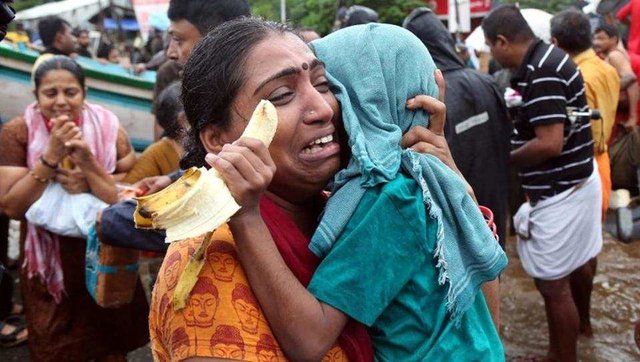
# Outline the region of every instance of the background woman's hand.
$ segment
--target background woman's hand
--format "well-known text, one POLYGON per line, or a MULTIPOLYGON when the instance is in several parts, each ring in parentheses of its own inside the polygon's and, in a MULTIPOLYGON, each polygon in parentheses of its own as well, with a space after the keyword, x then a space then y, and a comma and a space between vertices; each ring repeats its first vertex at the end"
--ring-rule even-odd
POLYGON ((68 170, 68 169, 59 168, 56 172, 55 181, 61 184, 61 185, 68 193, 73 194, 77 194, 81 193, 90 192, 90 187, 86 177, 83 172, 79 169, 68 170))
POLYGON ((74 163, 73 164, 81 168, 90 167, 94 165, 94 156, 90 149, 88 145, 83 139, 79 138, 75 138, 66 142, 65 145, 68 151, 70 160, 74 163))
POLYGON ((171 178, 167 175, 163 175, 159 176, 154 176, 145 178, 131 185, 132 188, 136 189, 136 196, 141 196, 155 193, 162 190, 168 186, 172 183, 171 178))
POLYGON ((66 116, 61 116, 51 120, 52 125, 49 143, 43 155, 46 161, 56 165, 69 153, 69 149, 64 145, 69 141, 77 139, 81 139, 81 129, 66 116))
POLYGON ((211 153, 206 156, 206 162, 219 172, 229 188, 234 198, 242 208, 238 214, 243 214, 259 212, 259 200, 271 182, 276 171, 276 167, 266 146, 260 140, 249 138, 242 138, 231 144, 224 145, 221 151, 216 155, 211 153))

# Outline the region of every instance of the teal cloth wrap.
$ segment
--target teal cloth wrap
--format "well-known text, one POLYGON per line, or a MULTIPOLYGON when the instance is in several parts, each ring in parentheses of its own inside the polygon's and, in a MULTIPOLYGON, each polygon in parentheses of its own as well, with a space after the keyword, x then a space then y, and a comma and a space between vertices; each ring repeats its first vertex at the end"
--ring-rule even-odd
POLYGON ((400 143, 402 135, 414 126, 428 126, 428 115, 423 111, 412 111, 406 108, 406 100, 421 94, 437 97, 438 91, 434 76, 436 67, 427 49, 419 39, 403 28, 386 24, 368 24, 345 28, 311 44, 318 58, 325 63, 328 79, 341 106, 343 124, 348 135, 352 157, 347 167, 336 174, 331 186, 332 193, 318 228, 311 240, 310 250, 323 259, 328 254, 356 209, 366 189, 393 180, 400 171, 410 175, 421 187, 428 215, 438 222, 437 245, 434 255, 439 273, 439 284, 449 283, 446 306, 456 321, 470 307, 481 284, 496 277, 506 267, 507 258, 492 235, 477 206, 467 192, 466 185, 457 174, 432 155, 422 155, 410 150, 402 150, 400 143))

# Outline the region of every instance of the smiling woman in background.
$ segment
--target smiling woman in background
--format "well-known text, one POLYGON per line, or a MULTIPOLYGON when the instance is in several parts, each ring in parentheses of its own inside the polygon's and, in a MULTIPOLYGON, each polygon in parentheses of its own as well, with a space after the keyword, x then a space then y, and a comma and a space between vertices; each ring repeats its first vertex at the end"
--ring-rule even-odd
MULTIPOLYGON (((42 195, 49 184, 57 181, 68 194, 90 193, 107 204, 117 202, 116 184, 112 174, 127 172, 136 160, 127 135, 113 113, 99 106, 85 102, 86 93, 84 76, 79 65, 66 56, 52 56, 42 60, 34 66, 34 77, 36 102, 27 107, 23 116, 13 119, 4 126, 0 135, 3 151, 0 156, 0 205, 11 218, 23 219, 27 211, 42 195)), ((126 352, 144 345, 148 339, 146 321, 147 305, 140 287, 132 304, 116 309, 103 309, 94 302, 85 287, 85 240, 56 234, 23 221, 21 246, 24 263, 20 273, 22 292, 29 332, 30 358, 40 361, 125 359, 126 352)), ((51 213, 65 212, 64 205, 51 208, 51 213)))

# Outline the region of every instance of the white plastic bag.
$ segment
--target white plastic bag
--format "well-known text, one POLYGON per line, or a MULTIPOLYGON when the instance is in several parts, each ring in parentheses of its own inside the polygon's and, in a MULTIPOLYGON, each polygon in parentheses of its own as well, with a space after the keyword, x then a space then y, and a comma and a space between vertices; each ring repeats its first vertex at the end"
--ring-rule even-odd
POLYGON ((28 221, 49 231, 60 235, 72 237, 87 237, 90 227, 95 224, 97 213, 109 205, 90 193, 73 194, 69 194, 59 183, 55 182, 49 184, 41 196, 28 210, 25 216, 28 221))

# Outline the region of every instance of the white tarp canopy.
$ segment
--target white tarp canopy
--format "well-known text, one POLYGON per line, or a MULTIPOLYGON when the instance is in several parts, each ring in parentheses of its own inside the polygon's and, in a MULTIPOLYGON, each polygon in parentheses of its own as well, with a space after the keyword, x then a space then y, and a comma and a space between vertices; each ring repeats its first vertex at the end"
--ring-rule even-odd
MULTIPOLYGON (((523 16, 536 36, 549 43, 551 38, 550 33, 550 22, 552 15, 544 11, 537 9, 522 9, 521 12, 523 16)), ((484 33, 480 25, 465 39, 465 44, 469 47, 479 51, 484 51, 488 52, 489 50, 485 43, 484 33)))
MULTIPOLYGON (((54 15, 58 16, 67 21, 74 26, 86 23, 92 17, 104 9, 110 6, 111 1, 107 0, 63 0, 65 1, 52 2, 21 11, 16 14, 16 20, 24 23, 27 28, 34 28, 38 20, 45 17, 54 15)), ((112 0, 113 4, 118 7, 132 9, 130 0, 112 0)))

